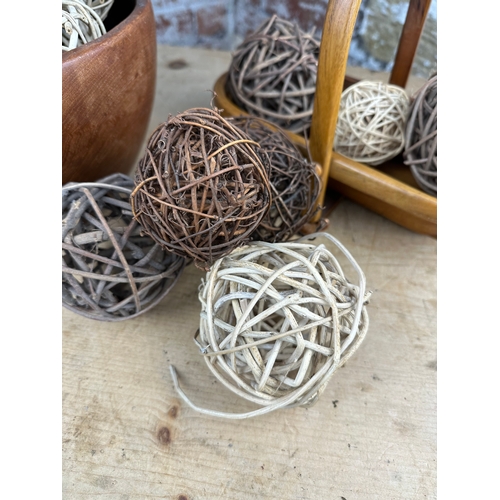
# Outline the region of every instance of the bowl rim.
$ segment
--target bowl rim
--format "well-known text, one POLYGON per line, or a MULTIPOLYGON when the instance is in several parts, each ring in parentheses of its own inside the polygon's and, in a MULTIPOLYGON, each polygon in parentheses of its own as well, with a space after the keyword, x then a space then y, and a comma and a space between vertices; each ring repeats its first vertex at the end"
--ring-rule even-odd
POLYGON ((141 15, 147 9, 151 7, 151 0, 135 0, 135 5, 131 13, 110 30, 100 37, 69 51, 62 51, 62 57, 63 63, 70 61, 84 55, 87 52, 92 50, 96 46, 112 38, 120 35, 124 31, 125 27, 141 15))

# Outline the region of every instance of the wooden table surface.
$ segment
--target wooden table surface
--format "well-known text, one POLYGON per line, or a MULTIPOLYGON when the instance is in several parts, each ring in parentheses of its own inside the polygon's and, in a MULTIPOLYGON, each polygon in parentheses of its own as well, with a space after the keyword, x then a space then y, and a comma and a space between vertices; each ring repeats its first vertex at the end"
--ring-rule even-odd
MULTIPOLYGON (((280 410, 254 419, 233 421, 205 416, 187 407, 175 393, 168 364, 175 365, 187 394, 200 406, 227 411, 241 411, 255 408, 218 384, 208 371, 192 338, 199 321, 198 287, 204 273, 189 265, 170 294, 158 306, 138 318, 118 323, 107 323, 86 319, 63 308, 63 373, 62 396, 63 498, 121 500, 158 499, 309 499, 313 500, 436 499, 436 239, 411 232, 347 200, 342 200, 331 216, 328 231, 347 247, 364 271, 373 296, 368 306, 370 328, 364 342, 348 363, 335 374, 314 407, 280 410)), ((149 131, 171 114, 196 106, 210 106, 212 83, 229 66, 229 52, 159 46, 157 94, 149 131), (173 70, 168 63, 182 58, 188 65, 173 70)))

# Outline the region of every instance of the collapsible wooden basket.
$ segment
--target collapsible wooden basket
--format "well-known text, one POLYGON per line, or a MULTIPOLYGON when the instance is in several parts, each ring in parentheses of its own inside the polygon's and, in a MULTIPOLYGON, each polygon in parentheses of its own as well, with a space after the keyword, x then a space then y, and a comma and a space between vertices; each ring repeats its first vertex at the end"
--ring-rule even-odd
MULTIPOLYGON (((350 43, 361 0, 330 0, 327 7, 320 49, 314 106, 309 145, 312 159, 322 166, 323 189, 317 203, 324 205, 327 185, 331 187, 346 197, 400 225, 415 232, 437 236, 437 198, 422 191, 414 179, 409 168, 400 156, 374 168, 347 158, 333 151, 334 138, 342 90, 358 81, 345 74, 350 43)), ((401 36, 389 82, 404 88, 408 79, 431 0, 410 0, 408 12, 401 36)), ((227 72, 219 77, 214 86, 216 107, 222 109, 225 116, 249 115, 231 101, 225 90, 227 72)), ((306 142, 303 137, 291 132, 287 132, 292 141, 306 154, 306 142)))

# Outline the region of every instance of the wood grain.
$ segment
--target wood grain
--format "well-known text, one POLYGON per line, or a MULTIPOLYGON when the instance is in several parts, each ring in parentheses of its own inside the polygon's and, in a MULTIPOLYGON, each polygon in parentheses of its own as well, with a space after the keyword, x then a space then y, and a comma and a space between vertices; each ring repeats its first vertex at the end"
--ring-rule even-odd
POLYGON ((254 408, 222 387, 211 377, 192 339, 198 325, 199 307, 196 296, 203 273, 190 265, 170 295, 147 314, 119 325, 99 323, 63 310, 63 493, 66 500, 85 500, 104 498, 112 500, 167 499, 301 499, 436 499, 436 240, 408 231, 345 199, 331 216, 335 236, 348 247, 366 273, 368 287, 375 291, 369 308, 370 328, 364 343, 351 360, 332 379, 315 407, 280 411, 239 423, 202 416, 182 404, 174 391, 168 366, 175 363, 183 386, 194 402, 202 406, 227 411, 241 411, 254 408))

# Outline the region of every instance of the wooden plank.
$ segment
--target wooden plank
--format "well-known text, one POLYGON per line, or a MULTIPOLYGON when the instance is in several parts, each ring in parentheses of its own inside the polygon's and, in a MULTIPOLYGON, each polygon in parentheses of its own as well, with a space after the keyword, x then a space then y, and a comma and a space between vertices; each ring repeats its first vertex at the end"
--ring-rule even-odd
MULTIPOLYGON (((370 328, 365 341, 346 366, 334 375, 315 407, 283 410, 246 421, 219 420, 195 412, 182 403, 174 390, 168 364, 175 364, 185 391, 198 405, 230 412, 254 408, 222 387, 211 377, 192 339, 199 323, 198 287, 205 273, 189 265, 170 294, 156 307, 138 318, 118 323, 105 323, 87 319, 62 309, 63 371, 62 398, 62 484, 64 500, 225 499, 357 499, 436 499, 436 240, 407 230, 350 201, 342 200, 332 214, 330 232, 349 249, 366 274, 368 288, 374 291, 369 307, 370 328)), ((174 113, 179 101, 190 105, 180 75, 177 87, 169 86, 171 75, 163 68, 165 60, 176 58, 178 47, 159 47, 159 89, 171 88, 154 108, 174 113)), ((221 71, 208 51, 193 49, 186 53, 192 69, 185 69, 184 79, 203 92, 207 81, 197 77, 213 66, 213 79, 221 71)), ((192 93, 194 102, 203 94, 192 93)), ((207 107, 212 96, 207 93, 207 107)))

